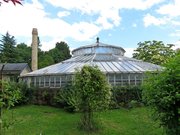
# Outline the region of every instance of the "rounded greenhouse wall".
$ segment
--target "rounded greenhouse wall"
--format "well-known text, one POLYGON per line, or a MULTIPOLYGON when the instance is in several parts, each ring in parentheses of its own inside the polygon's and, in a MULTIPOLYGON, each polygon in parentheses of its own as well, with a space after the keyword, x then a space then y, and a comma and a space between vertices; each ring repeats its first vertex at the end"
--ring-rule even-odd
POLYGON ((98 66, 99 69, 106 75, 107 79, 108 82, 113 86, 128 86, 126 85, 136 86, 142 84, 145 72, 149 71, 152 72, 157 71, 163 69, 159 66, 151 63, 144 62, 140 60, 135 59, 126 57, 124 55, 125 51, 123 48, 116 46, 106 44, 102 43, 97 40, 97 42, 91 45, 80 47, 72 51, 73 56, 69 59, 59 63, 40 69, 26 74, 22 76, 21 77, 23 81, 27 83, 31 86, 33 86, 41 88, 59 88, 64 86, 72 82, 76 71, 76 69, 80 69, 85 65, 94 66, 98 66))
MULTIPOLYGON (((72 83, 74 75, 55 75, 47 76, 43 75, 45 76, 39 76, 23 77, 23 81, 29 84, 30 86, 42 88, 58 88, 66 86, 68 84, 72 83)), ((119 73, 121 74, 106 74, 107 80, 112 86, 137 86, 141 84, 142 84, 144 76, 142 76, 144 75, 139 73, 129 74, 124 74, 119 73)))

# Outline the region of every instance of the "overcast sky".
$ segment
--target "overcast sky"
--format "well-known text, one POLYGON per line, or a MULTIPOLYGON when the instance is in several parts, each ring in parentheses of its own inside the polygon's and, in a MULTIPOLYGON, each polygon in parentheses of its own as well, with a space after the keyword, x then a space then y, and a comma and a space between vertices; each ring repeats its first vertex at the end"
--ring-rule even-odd
POLYGON ((31 42, 32 34, 32 29, 37 27, 42 46, 41 50, 48 50, 55 47, 56 42, 64 41, 68 43, 69 47, 73 49, 84 45, 88 45, 96 42, 96 37, 100 37, 100 42, 123 47, 126 51, 125 55, 131 57, 134 49, 138 47, 137 42, 143 42, 147 40, 160 40, 167 44, 172 43, 176 45, 176 48, 180 46, 180 0, 23 0, 23 6, 19 5, 14 6, 12 3, 7 4, 3 3, 0 7, 0 34, 5 35, 7 31, 14 36, 18 44, 23 42, 30 46, 31 42))

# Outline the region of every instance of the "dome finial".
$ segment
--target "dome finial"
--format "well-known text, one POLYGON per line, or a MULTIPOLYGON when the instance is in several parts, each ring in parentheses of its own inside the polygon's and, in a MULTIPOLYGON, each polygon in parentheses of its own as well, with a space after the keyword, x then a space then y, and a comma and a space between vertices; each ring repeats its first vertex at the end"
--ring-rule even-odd
POLYGON ((96 40, 97 45, 99 45, 99 37, 96 38, 97 42, 96 40))

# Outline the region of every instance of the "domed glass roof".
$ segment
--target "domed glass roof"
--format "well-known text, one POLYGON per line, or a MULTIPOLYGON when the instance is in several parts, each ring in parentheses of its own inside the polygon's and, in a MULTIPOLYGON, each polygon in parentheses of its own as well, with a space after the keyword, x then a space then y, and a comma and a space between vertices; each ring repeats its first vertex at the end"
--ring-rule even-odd
POLYGON ((72 51, 73 56, 69 59, 64 61, 57 64, 52 65, 35 71, 27 74, 24 76, 33 76, 52 75, 73 74, 78 69, 82 68, 85 65, 96 66, 100 67, 98 68, 105 73, 143 73, 147 71, 152 71, 161 70, 161 67, 157 65, 130 58, 124 56, 125 50, 122 48, 117 46, 101 43, 97 38, 97 42, 93 44, 81 47, 78 48, 72 51))

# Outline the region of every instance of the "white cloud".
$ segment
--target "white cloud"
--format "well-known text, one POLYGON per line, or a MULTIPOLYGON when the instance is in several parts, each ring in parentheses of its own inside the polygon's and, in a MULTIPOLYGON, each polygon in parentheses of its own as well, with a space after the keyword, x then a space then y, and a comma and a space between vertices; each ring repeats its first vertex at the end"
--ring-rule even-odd
POLYGON ((157 11, 159 14, 166 15, 173 17, 175 17, 180 16, 180 0, 173 0, 175 1, 171 1, 171 3, 161 6, 157 11))
POLYGON ((172 44, 176 45, 172 48, 175 49, 173 50, 180 49, 180 40, 178 41, 177 41, 174 43, 172 44))
POLYGON ((92 37, 93 37, 99 33, 101 29, 99 27, 92 23, 82 22, 78 23, 74 23, 69 31, 70 32, 69 35, 72 33, 74 33, 73 35, 74 39, 78 40, 79 41, 86 41, 90 39, 92 37))
MULTIPOLYGON (((164 17, 160 18, 156 18, 156 22, 154 18, 154 21, 155 22, 154 25, 157 24, 157 25, 162 24, 163 24, 162 22, 164 21, 164 25, 165 24, 176 26, 180 26, 180 21, 178 17, 180 16, 180 0, 175 0, 171 1, 167 1, 165 2, 169 2, 165 4, 160 6, 159 9, 156 10, 156 12, 160 15, 164 17)), ((171 35, 174 36, 174 34, 171 35)))
POLYGON ((121 8, 127 9, 131 9, 144 10, 152 7, 153 6, 162 2, 166 0, 108 0, 101 2, 103 1, 93 0, 60 0, 45 0, 54 6, 59 7, 66 8, 64 9, 70 10, 75 9, 73 10, 78 10, 82 11, 87 14, 98 13, 104 10, 105 9, 123 9, 121 8))
POLYGON ((113 28, 113 24, 112 24, 109 22, 108 22, 107 18, 103 17, 99 17, 96 22, 96 24, 100 24, 103 28, 104 29, 109 29, 113 28))
POLYGON ((118 4, 120 8, 129 9, 144 10, 145 10, 152 7, 153 6, 160 3, 164 2, 166 0, 117 0, 118 2, 118 4))
POLYGON ((179 26, 180 26, 180 21, 171 20, 172 25, 179 26))
POLYGON ((62 11, 58 13, 58 17, 62 18, 61 17, 69 16, 71 13, 67 11, 62 11))
MULTIPOLYGON (((60 18, 50 18, 48 17, 48 13, 44 10, 43 5, 36 0, 33 0, 32 4, 28 3, 24 3, 23 6, 18 5, 16 6, 12 5, 8 5, 3 3, 1 7, 0 8, 0 18, 1 22, 0 25, 1 29, 0 34, 4 34, 8 31, 10 34, 16 36, 14 37, 21 36, 26 37, 30 39, 31 40, 32 27, 33 28, 38 28, 38 33, 41 39, 44 37, 48 37, 47 36, 52 38, 52 41, 46 42, 48 43, 43 43, 44 45, 54 41, 59 41, 60 39, 64 39, 68 37, 70 37, 78 41, 86 41, 95 36, 102 29, 95 25, 97 24, 85 22, 74 23, 70 24, 60 18)), ((62 12, 58 14, 61 16, 70 14, 67 12, 62 12)), ((46 50, 47 47, 43 46, 42 48, 46 50)))
POLYGON ((166 0, 108 0, 104 1, 96 0, 60 0, 45 0, 54 6, 63 8, 70 11, 79 11, 83 14, 92 15, 99 15, 98 20, 97 18, 96 23, 101 25, 103 29, 110 29, 114 26, 118 26, 120 24, 121 18, 119 14, 119 11, 122 9, 128 9, 145 10, 152 7, 153 6, 162 2, 166 0))
POLYGON ((57 13, 58 17, 56 18, 50 18, 50 14, 45 10, 44 5, 37 0, 32 0, 32 3, 24 2, 23 6, 3 3, 0 8, 0 27, 1 29, 0 34, 4 34, 8 31, 11 35, 18 36, 22 36, 28 38, 30 43, 31 37, 32 28, 38 28, 38 32, 41 39, 48 36, 52 38, 52 40, 47 42, 41 40, 42 44, 43 44, 42 49, 45 50, 53 48, 51 45, 54 45, 55 41, 65 40, 65 39, 70 37, 74 40, 81 41, 87 41, 97 35, 101 31, 105 29, 111 29, 120 25, 121 21, 120 10, 123 9, 127 9, 144 10, 150 8, 154 5, 164 1, 165 0, 105 0, 107 1, 94 0, 45 0, 50 3, 55 7, 60 7, 65 10, 57 13), (84 14, 90 16, 96 16, 97 20, 93 21, 84 21, 80 20, 76 22, 68 22, 62 19, 63 17, 71 15, 74 10, 80 14, 78 15, 84 14))
POLYGON ((43 6, 35 0, 33 1, 36 3, 30 4, 27 3, 23 5, 25 6, 16 5, 18 6, 10 5, 12 4, 7 5, 3 3, 1 7, 0 8, 0 16, 1 24, 0 22, 1 32, 4 33, 8 31, 13 35, 17 36, 21 36, 23 35, 25 36, 30 34, 28 33, 31 33, 33 27, 38 27, 43 21, 43 20, 47 14, 43 10, 43 6), (8 5, 8 9, 7 7, 8 5))
POLYGON ((149 14, 146 14, 144 18, 143 19, 145 27, 147 27, 151 25, 157 25, 155 26, 166 24, 168 19, 168 18, 163 17, 165 18, 157 18, 149 14))
POLYGON ((134 55, 132 55, 134 52, 135 48, 124 48, 126 52, 125 51, 125 56, 129 57, 130 58, 134 55))
POLYGON ((175 37, 180 37, 180 30, 175 30, 174 32, 170 34, 170 36, 175 37))

